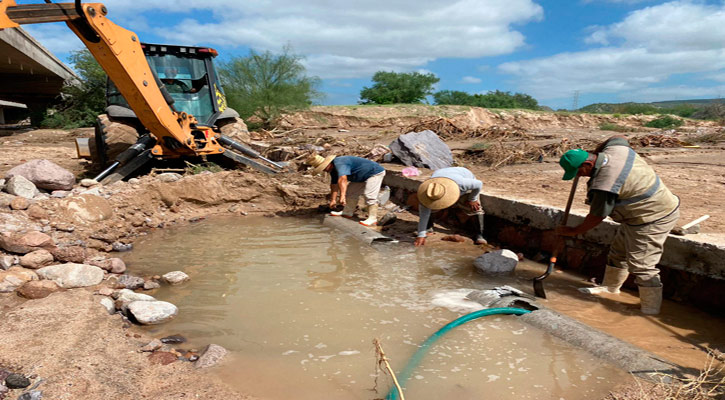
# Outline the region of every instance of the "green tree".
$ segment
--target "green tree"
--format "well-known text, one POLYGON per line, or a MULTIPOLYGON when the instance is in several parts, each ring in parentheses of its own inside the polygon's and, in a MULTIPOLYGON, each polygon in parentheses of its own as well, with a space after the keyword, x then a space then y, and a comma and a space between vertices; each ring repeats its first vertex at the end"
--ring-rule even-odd
POLYGON ((107 75, 88 50, 84 49, 72 53, 69 59, 81 81, 67 83, 62 89, 61 103, 49 110, 41 122, 41 126, 52 128, 64 128, 68 129, 93 125, 98 115, 102 113, 105 107, 105 90, 107 75))
POLYGON ((446 90, 442 91, 438 91, 432 95, 436 105, 471 105, 473 102, 473 96, 465 92, 461 91, 455 91, 446 90))
POLYGON ((235 109, 244 119, 254 115, 262 119, 265 126, 269 126, 283 112, 306 108, 323 96, 317 89, 320 83, 319 77, 306 76, 306 69, 301 63, 302 57, 291 53, 290 47, 284 47, 282 53, 275 54, 269 51, 261 53, 251 50, 248 56, 242 57, 234 57, 230 61, 222 63, 219 72, 229 106, 235 109))
POLYGON ((360 104, 388 104, 411 103, 421 103, 427 96, 432 94, 433 85, 439 81, 438 77, 431 73, 423 74, 417 72, 409 73, 402 73, 379 71, 374 74, 372 80, 374 83, 372 87, 364 87, 360 94, 360 104))

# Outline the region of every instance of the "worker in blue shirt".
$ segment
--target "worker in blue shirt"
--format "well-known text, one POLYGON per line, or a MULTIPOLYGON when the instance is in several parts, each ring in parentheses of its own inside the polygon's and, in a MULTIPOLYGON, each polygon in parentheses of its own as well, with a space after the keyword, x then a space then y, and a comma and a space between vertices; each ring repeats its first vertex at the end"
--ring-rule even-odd
POLYGON ((305 162, 314 169, 312 173, 316 175, 327 171, 331 177, 331 193, 330 208, 334 210, 337 205, 338 195, 343 206, 343 211, 332 211, 330 215, 352 218, 357 206, 360 195, 364 196, 368 211, 368 217, 359 223, 366 226, 377 226, 378 197, 385 174, 384 168, 375 162, 364 158, 352 156, 339 156, 331 155, 325 158, 318 155, 313 155, 305 162))

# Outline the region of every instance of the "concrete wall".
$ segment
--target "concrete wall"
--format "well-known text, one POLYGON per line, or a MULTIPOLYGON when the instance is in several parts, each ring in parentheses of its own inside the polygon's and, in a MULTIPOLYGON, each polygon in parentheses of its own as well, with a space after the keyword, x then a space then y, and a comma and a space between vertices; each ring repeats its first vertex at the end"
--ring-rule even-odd
MULTIPOLYGON (((691 304, 718 315, 725 315, 725 247, 690 240, 685 237, 670 235, 665 244, 665 251, 659 266, 665 288, 665 297, 675 301, 691 304)), ((511 249, 525 253, 530 259, 552 251, 556 240, 553 230, 561 219, 563 210, 550 207, 529 204, 514 200, 482 194, 481 201, 486 214, 486 230, 487 238, 511 249)), ((618 225, 610 220, 604 222, 580 238, 570 238, 566 240, 566 246, 559 258, 559 267, 575 270, 586 276, 601 279, 606 261, 608 249, 618 225)), ((422 178, 405 178, 394 168, 388 168, 384 182, 393 192, 393 198, 403 202, 416 192, 422 178)), ((570 225, 578 224, 584 219, 584 215, 571 214, 570 225)), ((631 277, 626 286, 634 288, 631 277)))

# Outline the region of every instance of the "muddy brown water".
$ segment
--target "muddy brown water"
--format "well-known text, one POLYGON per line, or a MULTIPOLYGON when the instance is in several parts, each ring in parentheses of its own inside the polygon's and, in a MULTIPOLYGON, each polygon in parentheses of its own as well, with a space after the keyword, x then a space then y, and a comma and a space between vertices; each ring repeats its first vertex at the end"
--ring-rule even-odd
MULTIPOLYGON (((176 287, 163 286, 153 296, 177 304, 181 313, 168 324, 147 328, 154 337, 180 333, 189 339, 184 348, 199 348, 208 343, 220 344, 233 353, 217 370, 228 382, 246 393, 267 399, 381 399, 388 393, 390 378, 376 372, 376 356, 372 340, 379 338, 394 369, 399 372, 424 340, 448 322, 480 307, 462 298, 469 291, 504 284, 530 285, 530 281, 511 282, 514 278, 489 279, 474 272, 471 255, 457 250, 428 248, 417 251, 409 245, 386 245, 375 250, 340 232, 329 229, 315 219, 247 217, 217 217, 183 228, 159 231, 136 243, 135 250, 124 257, 133 273, 154 275, 180 269, 190 275, 191 281, 176 287)), ((408 399, 481 399, 602 399, 611 387, 627 378, 626 374, 519 321, 513 316, 490 316, 460 326, 436 342, 405 388, 408 399)))

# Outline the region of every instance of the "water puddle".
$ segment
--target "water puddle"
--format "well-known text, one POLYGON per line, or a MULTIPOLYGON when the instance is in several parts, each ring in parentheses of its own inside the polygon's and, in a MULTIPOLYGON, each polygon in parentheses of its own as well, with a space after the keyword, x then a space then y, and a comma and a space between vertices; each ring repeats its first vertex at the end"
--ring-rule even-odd
MULTIPOLYGON (((149 328, 154 336, 180 333, 190 339, 189 346, 198 348, 208 343, 218 343, 235 353, 218 371, 242 392, 268 399, 372 399, 386 396, 389 379, 381 374, 377 379, 377 392, 372 390, 376 383, 374 338, 379 338, 394 368, 399 371, 422 342, 444 324, 477 308, 462 298, 470 289, 483 289, 502 284, 530 285, 530 280, 518 282, 492 280, 474 273, 469 251, 427 248, 419 252, 409 246, 392 245, 375 250, 344 234, 321 225, 318 220, 291 218, 217 218, 179 229, 158 231, 135 244, 135 250, 124 258, 134 273, 152 275, 180 269, 190 275, 191 281, 184 285, 159 289, 153 296, 176 304, 181 312, 171 323, 149 328)), ((444 398, 571 399, 601 398, 627 375, 592 357, 516 320, 513 316, 496 316, 475 320, 448 333, 431 350, 406 387, 406 397, 417 399, 440 399, 444 398)))

